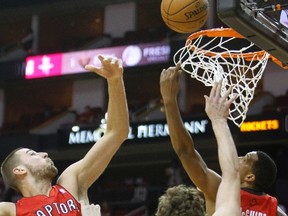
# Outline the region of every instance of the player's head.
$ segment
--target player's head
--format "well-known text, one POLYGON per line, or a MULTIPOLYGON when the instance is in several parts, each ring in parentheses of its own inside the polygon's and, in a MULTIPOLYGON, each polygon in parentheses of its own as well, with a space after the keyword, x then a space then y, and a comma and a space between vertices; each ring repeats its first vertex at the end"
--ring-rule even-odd
POLYGON ((52 180, 57 175, 58 171, 51 159, 49 158, 47 153, 41 152, 36 152, 30 149, 24 148, 18 148, 10 153, 3 162, 1 166, 1 173, 4 180, 12 189, 18 190, 20 181, 25 176, 29 175, 35 178, 39 179, 52 180))
POLYGON ((200 193, 196 188, 192 187, 188 187, 183 185, 182 185, 171 187, 166 190, 166 191, 159 199, 157 210, 155 215, 158 216, 204 216, 205 214, 205 208, 204 201, 200 193))
MULTIPOLYGON (((266 152, 258 151, 248 152, 244 157, 240 157, 240 163, 241 183, 243 183, 244 182, 251 186, 255 189, 261 191, 266 191, 275 181, 277 173, 277 168, 275 163, 270 156, 265 153, 266 152)), ((246 186, 248 185, 243 185, 246 186)))

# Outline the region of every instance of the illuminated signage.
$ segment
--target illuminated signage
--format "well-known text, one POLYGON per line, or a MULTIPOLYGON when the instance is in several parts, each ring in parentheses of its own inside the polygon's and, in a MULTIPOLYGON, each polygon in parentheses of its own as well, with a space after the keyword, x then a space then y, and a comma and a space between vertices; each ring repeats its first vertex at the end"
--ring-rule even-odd
POLYGON ((26 58, 25 77, 27 79, 41 78, 54 76, 58 76, 78 73, 82 73, 87 72, 84 68, 86 64, 92 64, 98 67, 100 63, 98 59, 98 54, 112 56, 122 59, 123 63, 123 67, 131 67, 155 64, 163 63, 167 63, 169 61, 171 49, 169 43, 160 43, 151 43, 125 46, 113 47, 98 49, 81 51, 73 52, 52 54, 36 56, 30 56, 26 58))
POLYGON ((255 121, 251 121, 243 122, 241 126, 240 127, 240 131, 243 132, 251 132, 266 131, 277 130, 280 128, 280 124, 278 119, 272 119, 270 120, 265 120, 255 121))
MULTIPOLYGON (((150 124, 143 124, 135 126, 130 127, 128 138, 128 140, 144 140, 158 138, 164 138, 169 136, 168 124, 164 123, 152 123, 154 124, 148 123, 150 124)), ((82 129, 78 127, 73 127, 71 131, 69 132, 67 141, 69 145, 94 143, 102 137, 105 131, 105 127, 100 125, 96 130, 90 129, 82 129)), ((188 121, 184 122, 186 129, 192 134, 205 134, 207 131, 208 120, 204 119, 205 120, 193 121, 188 121)))
MULTIPOLYGON (((229 124, 232 134, 238 143, 255 140, 259 142, 263 140, 268 141, 278 139, 288 138, 288 115, 283 116, 270 116, 265 118, 262 116, 254 117, 242 123, 240 129, 233 124, 229 124), (239 136, 235 136, 233 135, 242 134, 239 136)), ((73 146, 85 144, 93 144, 102 137, 105 131, 105 123, 92 127, 91 126, 85 127, 74 126, 71 128, 63 128, 58 131, 60 145, 68 145, 73 146)), ((169 139, 169 132, 167 123, 164 121, 157 121, 131 124, 128 137, 127 142, 138 144, 142 142, 154 142, 165 139, 169 139)), ((186 118, 183 119, 184 125, 187 130, 195 139, 199 138, 203 139, 215 138, 210 121, 206 118, 198 118, 196 119, 186 118)))

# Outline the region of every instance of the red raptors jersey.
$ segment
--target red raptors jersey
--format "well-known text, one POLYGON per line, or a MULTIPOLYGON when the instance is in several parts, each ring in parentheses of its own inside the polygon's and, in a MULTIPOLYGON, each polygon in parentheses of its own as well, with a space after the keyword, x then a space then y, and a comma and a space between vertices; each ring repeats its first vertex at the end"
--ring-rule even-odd
POLYGON ((241 216, 276 216, 277 214, 277 208, 278 202, 276 198, 269 195, 268 194, 258 195, 251 192, 248 192, 242 189, 241 190, 241 216))
POLYGON ((16 202, 16 215, 19 216, 63 216, 61 215, 70 216, 81 216, 81 207, 78 201, 65 189, 59 185, 54 185, 50 191, 49 196, 43 195, 38 195, 31 197, 24 197, 20 199, 16 202))

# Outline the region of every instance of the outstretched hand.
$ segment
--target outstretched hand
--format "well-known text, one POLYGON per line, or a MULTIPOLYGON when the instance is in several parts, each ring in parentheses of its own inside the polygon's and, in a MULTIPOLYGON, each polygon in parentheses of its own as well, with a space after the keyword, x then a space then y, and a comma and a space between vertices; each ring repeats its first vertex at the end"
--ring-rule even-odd
POLYGON ((98 204, 94 205, 96 204, 85 204, 84 202, 80 201, 81 207, 81 215, 84 216, 101 216, 101 209, 99 205, 98 204))
POLYGON ((229 113, 229 109, 231 104, 233 103, 237 96, 235 95, 229 99, 228 98, 232 90, 232 89, 231 85, 230 87, 223 97, 221 97, 221 95, 222 79, 220 82, 216 82, 212 88, 210 92, 210 93, 209 97, 205 95, 205 110, 207 114, 211 121, 216 120, 227 120, 229 113))
POLYGON ((119 59, 115 57, 105 57, 101 55, 98 56, 99 61, 100 59, 101 65, 100 67, 96 67, 93 65, 86 65, 85 68, 86 70, 97 73, 99 75, 107 79, 118 78, 122 76, 123 74, 123 68, 121 59, 119 59))
POLYGON ((164 101, 164 102, 170 99, 174 99, 176 98, 179 91, 179 87, 180 87, 179 83, 179 79, 180 75, 182 72, 180 65, 181 64, 177 64, 176 67, 170 67, 167 69, 163 69, 161 73, 160 80, 160 89, 162 97, 164 101))

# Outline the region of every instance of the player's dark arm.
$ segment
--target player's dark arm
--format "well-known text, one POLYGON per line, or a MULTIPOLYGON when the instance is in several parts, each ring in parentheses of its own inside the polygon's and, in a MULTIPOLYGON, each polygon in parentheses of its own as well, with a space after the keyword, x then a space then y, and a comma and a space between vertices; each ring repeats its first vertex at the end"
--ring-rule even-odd
POLYGON ((164 105, 166 117, 169 129, 170 138, 174 149, 180 160, 185 170, 194 184, 202 191, 205 197, 208 216, 214 212, 214 208, 216 197, 217 190, 221 180, 221 177, 216 173, 210 169, 209 169, 199 153, 195 149, 193 140, 191 136, 184 126, 178 106, 177 97, 179 90, 179 79, 181 72, 179 65, 175 67, 171 67, 166 70, 162 71, 160 79, 160 88, 164 105))

